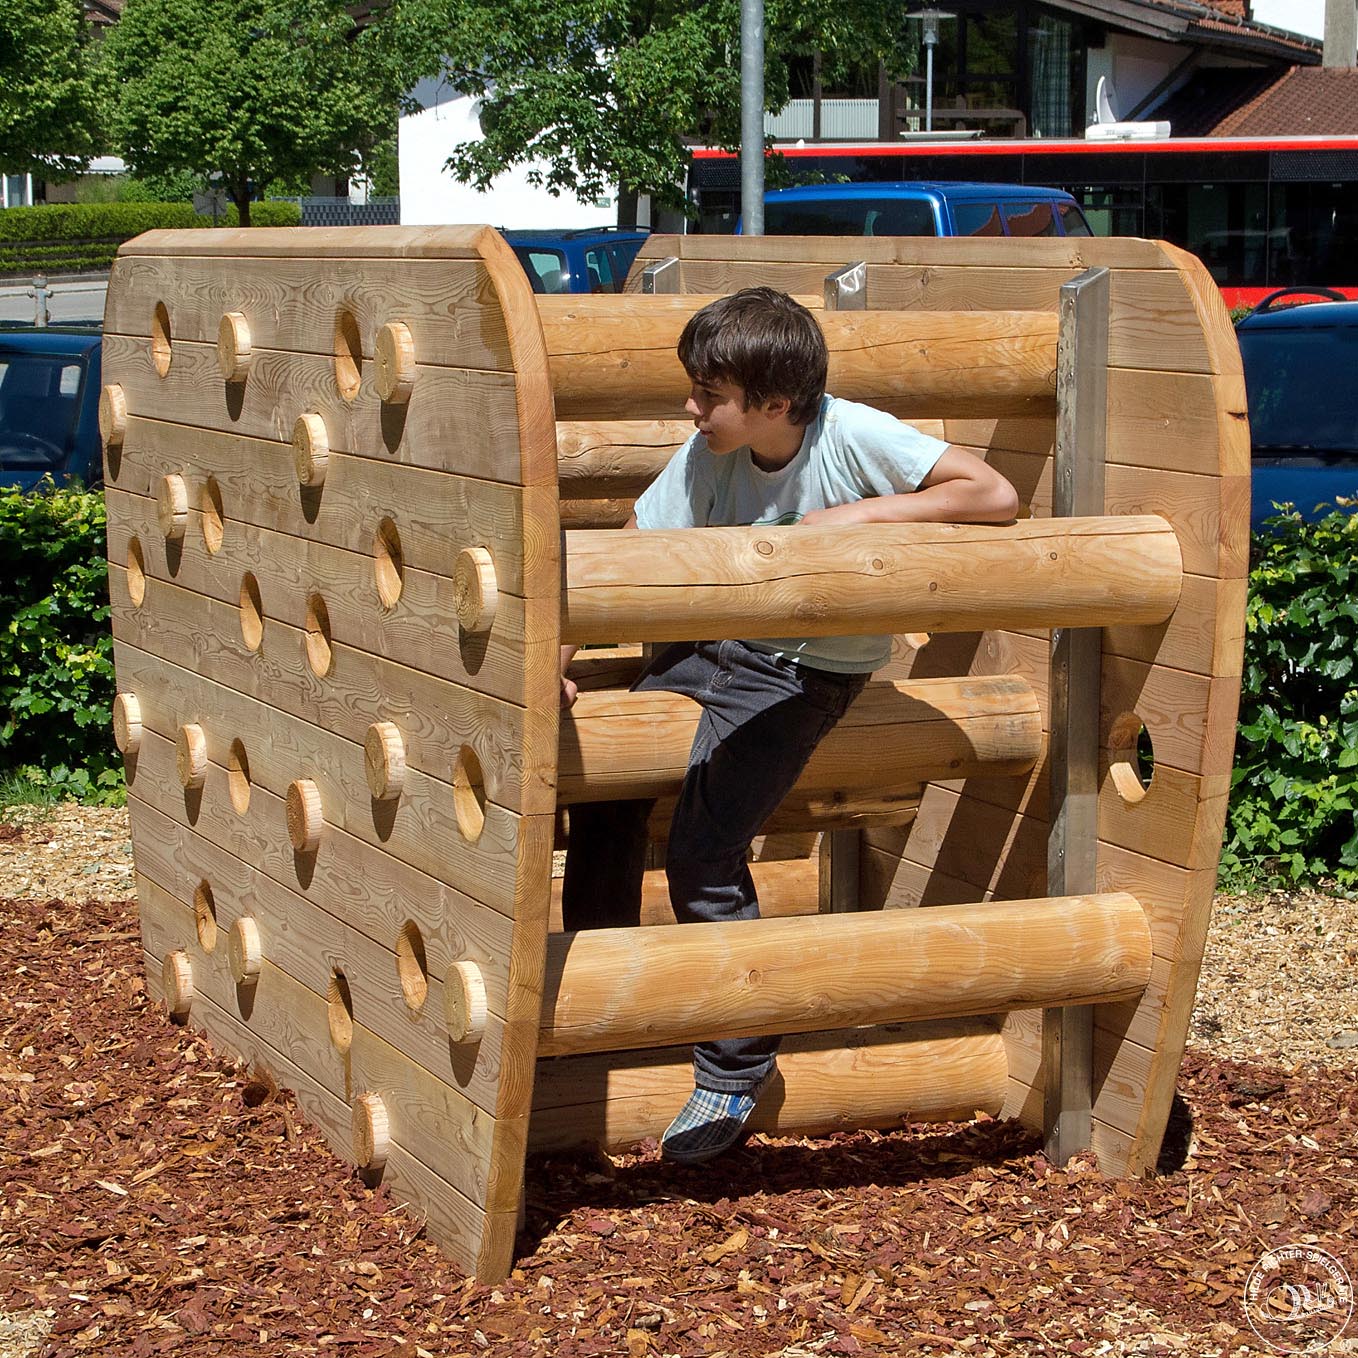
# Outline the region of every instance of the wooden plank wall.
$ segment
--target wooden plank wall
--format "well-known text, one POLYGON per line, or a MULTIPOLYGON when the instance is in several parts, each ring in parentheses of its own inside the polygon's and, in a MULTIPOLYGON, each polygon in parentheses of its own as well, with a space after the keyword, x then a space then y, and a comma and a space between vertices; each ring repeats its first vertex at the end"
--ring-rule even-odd
POLYGON ((430 1234, 464 1267, 490 1279, 508 1271, 520 1202, 548 917, 557 730, 558 544, 555 434, 540 324, 521 268, 495 232, 472 228, 152 233, 126 245, 114 267, 105 322, 105 382, 121 388, 128 412, 122 441, 107 448, 110 576, 119 692, 135 695, 144 731, 127 769, 144 942, 153 990, 168 953, 188 955, 195 993, 188 1020, 294 1089, 340 1153, 352 1159, 351 1109, 361 1093, 381 1096, 391 1127, 385 1178, 428 1215, 430 1234), (487 546, 494 553, 500 601, 490 636, 471 640, 455 622, 453 571, 459 550, 487 546), (450 967, 472 961, 484 980, 488 1017, 480 1041, 452 1042, 444 1009, 450 967), (407 326, 415 359, 409 400, 381 401, 376 386, 375 336, 390 322, 407 326), (289 840, 287 792, 297 779, 315 783, 325 823, 315 851, 297 853, 289 840), (292 447, 295 420, 308 412, 323 418, 330 448, 323 482, 301 485, 292 447), (366 771, 373 724, 386 722, 399 732, 399 795, 376 797, 366 771), (224 381, 218 358, 219 326, 226 312, 243 315, 251 342, 244 381, 224 381), (257 927, 263 958, 254 984, 238 985, 228 965, 229 935, 243 916, 257 927), (184 787, 176 754, 189 726, 202 729, 208 763, 201 786, 184 787), (169 478, 181 479, 188 512, 166 518, 169 478))
MULTIPOLYGON (((795 293, 816 292, 826 274, 849 262, 867 261, 867 306, 935 310, 1056 309, 1060 284, 1092 265, 1112 268, 1106 508, 1109 513, 1162 513, 1179 534, 1186 569, 1181 605, 1167 625, 1105 629, 1101 707, 1105 740, 1097 888, 1132 892, 1150 912, 1155 955, 1151 984, 1140 1002, 1101 1007, 1096 1016, 1095 1149, 1107 1170, 1139 1172, 1155 1163, 1181 1058, 1211 904, 1231 766, 1242 647, 1249 504, 1248 438, 1243 381, 1232 329, 1216 288, 1195 259, 1163 243, 1135 240, 987 240, 744 238, 694 236, 651 238, 635 263, 628 289, 637 289, 646 264, 677 255, 682 292, 722 292, 762 282, 795 293), (1143 723, 1154 753, 1154 777, 1143 791, 1133 754, 1143 723)), ((930 784, 914 823, 866 832, 859 885, 865 907, 905 907, 1044 894, 1046 867, 1046 762, 1029 779, 930 784)), ((996 633, 899 639, 888 677, 1015 673, 1025 676, 1046 703, 1049 638, 1046 633, 996 633)), ((1054 420, 976 419, 949 409, 936 412, 950 441, 979 450, 1013 480, 1032 515, 1049 514, 1054 420)), ((1041 1123, 1040 1013, 1013 1014, 1004 1027, 1010 1063, 1008 1110, 1036 1127, 1041 1123)))

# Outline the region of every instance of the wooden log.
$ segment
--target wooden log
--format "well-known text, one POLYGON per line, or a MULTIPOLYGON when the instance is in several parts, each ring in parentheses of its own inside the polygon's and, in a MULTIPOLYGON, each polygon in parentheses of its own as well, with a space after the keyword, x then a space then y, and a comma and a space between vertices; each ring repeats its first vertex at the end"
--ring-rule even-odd
POLYGON ((666 1045, 727 1037, 983 1014, 1022 1008, 1111 1002, 1140 995, 1150 977, 1151 937, 1142 906, 1126 892, 858 914, 685 926, 680 929, 601 929, 549 938, 539 1056, 666 1045))
POLYGON ((619 533, 585 530, 566 533, 566 590, 562 597, 562 642, 695 639, 971 631, 1002 628, 1150 624, 1163 622, 1175 611, 1182 581, 1178 539, 1158 515, 1031 520, 1009 525, 880 524, 831 528, 749 527, 619 533))
POLYGON ((691 419, 662 420, 559 421, 557 425, 558 464, 562 497, 592 499, 639 494, 665 466, 674 452, 695 430, 691 419))
MULTIPOLYGON (((1007 1063, 1002 1040, 990 1019, 963 1019, 789 1037, 779 1052, 779 1076, 752 1115, 751 1130, 776 1135, 815 1135, 867 1127, 888 1128, 915 1122, 967 1120, 980 1111, 995 1115, 1003 1105, 1007 1083, 1007 1063)), ((571 1056, 538 1062, 529 1144, 531 1151, 560 1150, 593 1142, 617 1150, 660 1134, 693 1088, 690 1049, 571 1056)))
MULTIPOLYGON (((1040 415, 1054 410, 1057 318, 1046 312, 973 312, 870 311, 816 313, 829 349, 828 390, 847 399, 888 401, 895 412, 930 416, 963 408, 973 415, 1040 415)), ((700 295, 667 299, 612 294, 606 298, 546 297, 538 298, 558 419, 667 419, 681 416, 691 385, 676 355, 676 344, 688 316, 712 299, 700 295)))
MULTIPOLYGON (((994 678, 871 683, 813 755, 792 795, 795 800, 834 789, 874 791, 882 787, 942 779, 1023 774, 1030 770, 1041 751, 1042 718, 1035 695, 1024 679, 994 678)), ((584 692, 568 714, 563 714, 557 792, 559 805, 588 801, 651 797, 674 791, 683 778, 701 709, 692 699, 671 692, 584 692)))

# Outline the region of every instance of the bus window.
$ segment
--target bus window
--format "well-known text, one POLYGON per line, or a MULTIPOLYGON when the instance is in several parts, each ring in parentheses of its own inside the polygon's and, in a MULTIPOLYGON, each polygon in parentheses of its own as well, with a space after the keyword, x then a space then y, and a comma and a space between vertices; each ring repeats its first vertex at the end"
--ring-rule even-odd
POLYGON ((1057 203, 1058 210, 1064 233, 1067 237, 1083 236, 1092 236, 1093 232, 1080 209, 1076 205, 1065 203, 1057 203))
POLYGON ((1033 203, 1016 203, 1003 205, 1009 235, 1015 237, 1029 237, 1052 236, 1057 234, 1056 222, 1050 201, 1033 203))
POLYGON ((953 203, 951 208, 956 236, 1000 236, 1004 234, 998 205, 984 202, 953 203))
POLYGON ((900 236, 933 236, 937 235, 931 202, 922 199, 858 198, 827 196, 818 200, 805 201, 767 200, 765 206, 765 233, 771 235, 900 236))

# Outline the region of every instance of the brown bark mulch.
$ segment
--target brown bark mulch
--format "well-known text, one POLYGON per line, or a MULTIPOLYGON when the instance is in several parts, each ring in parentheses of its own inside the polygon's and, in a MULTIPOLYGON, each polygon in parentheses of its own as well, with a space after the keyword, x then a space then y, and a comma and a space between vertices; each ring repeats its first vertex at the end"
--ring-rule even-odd
MULTIPOLYGON (((1248 1327, 1241 1292, 1263 1251, 1288 1243, 1318 1244, 1349 1267, 1358 1202, 1352 1050, 1333 1050, 1335 1064, 1188 1054, 1163 1174, 1136 1181, 1109 1180, 1086 1161, 1055 1170, 1025 1131, 993 1120, 802 1140, 755 1137, 745 1149, 701 1171, 663 1167, 652 1146, 626 1157, 550 1157, 529 1162, 527 1226, 512 1279, 492 1288, 463 1279, 386 1189, 369 1190, 331 1154, 286 1093, 225 1061, 189 1029, 172 1025, 144 991, 134 902, 107 898, 131 873, 125 841, 116 825, 78 854, 75 816, 4 830, 15 868, 0 879, 0 898, 19 884, 104 896, 81 904, 40 893, 0 904, 0 1358, 87 1354, 342 1354, 359 1358, 617 1354, 626 1358, 809 1358, 824 1354, 1211 1355, 1271 1352, 1248 1327)), ((1312 982, 1340 939, 1313 924, 1314 903, 1302 903, 1316 956, 1292 949, 1312 982)), ((1348 995, 1317 1020, 1317 1049, 1349 1023, 1348 995)), ((1292 1027, 1296 999, 1277 999, 1288 1022, 1264 1028, 1264 1052, 1292 1027)), ((1323 1352, 1358 1352, 1350 1337, 1323 1352)))

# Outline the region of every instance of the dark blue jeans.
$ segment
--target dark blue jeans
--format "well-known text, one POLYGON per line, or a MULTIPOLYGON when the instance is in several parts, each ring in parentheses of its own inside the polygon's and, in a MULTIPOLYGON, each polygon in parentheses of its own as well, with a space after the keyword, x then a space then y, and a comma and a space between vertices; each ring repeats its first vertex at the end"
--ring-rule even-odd
MULTIPOLYGON (((679 643, 662 650, 632 688, 678 692, 696 700, 703 708, 670 830, 665 862, 671 901, 679 923, 757 919, 758 901, 746 858, 752 840, 795 783, 816 747, 867 683, 866 674, 836 674, 776 657, 734 641, 679 643)), ((651 800, 573 804, 563 887, 563 922, 566 930, 638 925, 651 800)), ((696 1084, 711 1089, 738 1093, 758 1083, 772 1068, 778 1037, 753 1037, 703 1043, 694 1048, 696 1084)))

